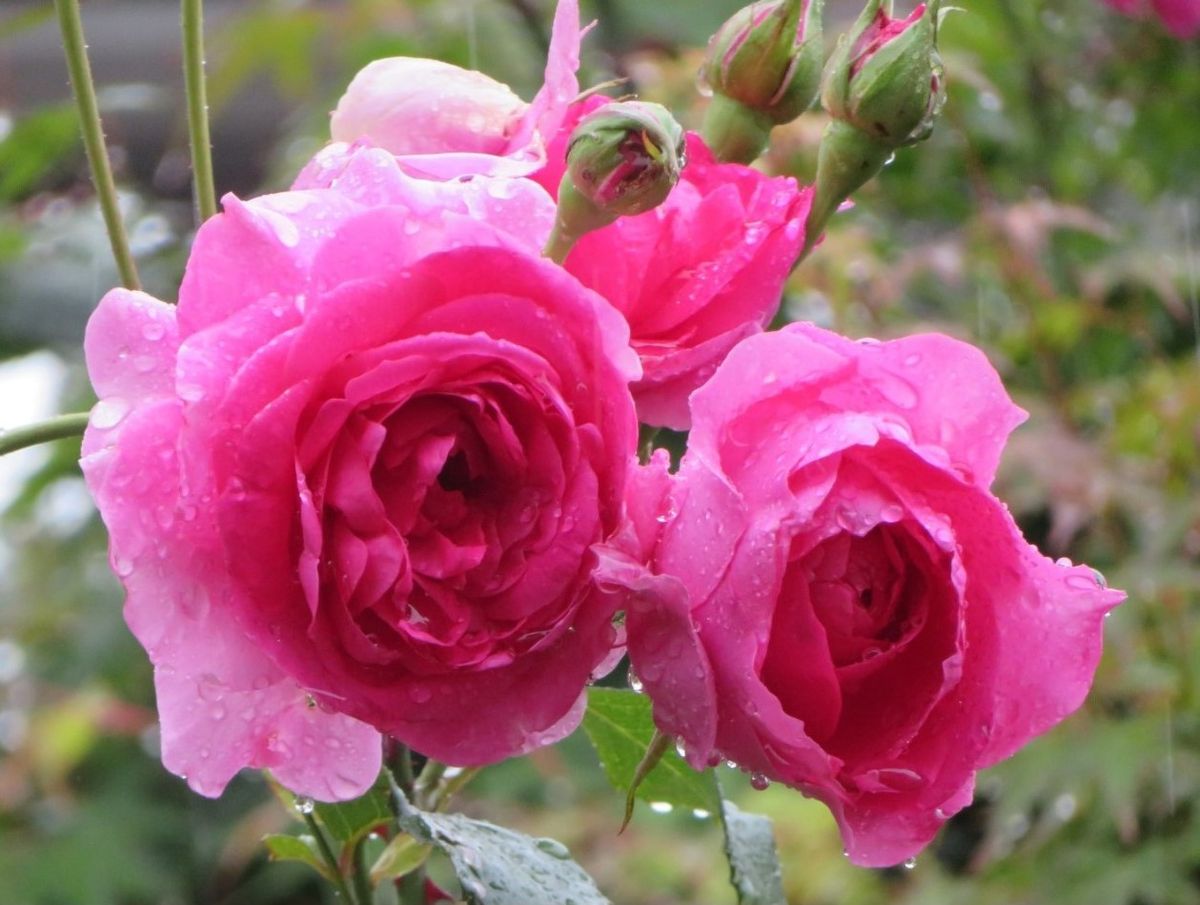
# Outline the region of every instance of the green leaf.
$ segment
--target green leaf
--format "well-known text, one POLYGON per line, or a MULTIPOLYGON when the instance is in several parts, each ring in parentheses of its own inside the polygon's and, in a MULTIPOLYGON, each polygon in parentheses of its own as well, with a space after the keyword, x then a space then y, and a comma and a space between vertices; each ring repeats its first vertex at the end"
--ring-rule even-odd
POLYGON ((336 803, 315 803, 314 814, 319 821, 338 842, 351 844, 373 829, 392 820, 393 814, 390 806, 386 781, 381 774, 372 788, 364 795, 354 800, 336 803))
MULTIPOLYGON (((631 691, 594 687, 589 690, 588 709, 583 722, 583 727, 597 753, 609 781, 618 789, 626 792, 633 784, 638 766, 652 741, 655 731, 649 698, 631 691)), ((658 763, 645 777, 636 790, 636 796, 649 802, 664 802, 679 807, 715 813, 720 806, 720 798, 712 770, 696 772, 670 746, 658 763)))
POLYGON ((65 103, 39 109, 18 121, 6 137, 0 141, 0 200, 11 201, 20 199, 29 194, 71 154, 81 145, 76 110, 72 104, 65 103))
POLYGON ((468 905, 592 905, 611 905, 580 866, 572 860, 566 847, 552 839, 537 839, 482 821, 474 820, 460 814, 443 815, 420 811, 409 804, 397 790, 400 826, 418 840, 436 847, 450 859, 468 905))
POLYGON ((737 893, 739 905, 787 905, 782 885, 782 875, 771 822, 767 817, 740 811, 731 801, 723 800, 720 805, 725 832, 725 849, 730 867, 730 880, 737 893))
POLYGON ((432 845, 422 843, 407 834, 394 837, 375 861, 369 872, 372 885, 378 885, 385 880, 401 877, 421 866, 427 859, 432 851, 432 845))
POLYGON ((310 835, 296 836, 284 834, 272 834, 264 837, 263 841, 267 849, 269 859, 273 861, 290 861, 306 864, 330 882, 334 879, 328 867, 321 856, 315 840, 310 835))

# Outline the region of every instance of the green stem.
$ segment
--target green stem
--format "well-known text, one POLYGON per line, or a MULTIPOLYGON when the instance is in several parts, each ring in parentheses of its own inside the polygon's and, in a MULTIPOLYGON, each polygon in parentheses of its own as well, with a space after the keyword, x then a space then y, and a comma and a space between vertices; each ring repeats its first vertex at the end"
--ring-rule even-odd
MULTIPOLYGON (((302 813, 303 818, 315 840, 321 854, 333 876, 333 881, 337 891, 346 903, 356 903, 356 899, 347 885, 338 860, 331 847, 322 829, 311 813, 302 813)), ((369 900, 360 904, 369 905, 369 900)))
POLYGON ((78 0, 55 0, 69 73, 77 103, 83 139, 95 187, 115 260, 122 283, 127 289, 140 289, 141 285, 121 217, 115 185, 106 149, 94 84, 88 60, 78 0))
POLYGON ((449 803, 453 797, 483 770, 479 767, 462 769, 459 773, 452 777, 446 779, 436 791, 430 803, 430 810, 439 811, 449 803))
POLYGON ((0 430, 0 456, 38 444, 81 435, 88 424, 89 413, 84 412, 58 416, 44 421, 12 429, 0 430))
POLYGON ((397 741, 395 751, 389 761, 389 768, 405 795, 409 796, 413 793, 414 780, 414 774, 411 749, 397 741))
POLYGON ((211 153, 211 143, 205 81, 204 42, 202 0, 182 0, 182 24, 184 69, 195 200, 200 223, 216 214, 217 208, 211 153))
POLYGON ((447 765, 429 758, 424 766, 413 787, 414 797, 414 802, 419 808, 432 809, 432 802, 435 797, 440 782, 447 769, 447 765))
POLYGON ((358 840, 354 847, 353 858, 353 883, 356 896, 360 905, 371 905, 373 898, 372 888, 369 877, 369 867, 366 861, 365 837, 358 840))

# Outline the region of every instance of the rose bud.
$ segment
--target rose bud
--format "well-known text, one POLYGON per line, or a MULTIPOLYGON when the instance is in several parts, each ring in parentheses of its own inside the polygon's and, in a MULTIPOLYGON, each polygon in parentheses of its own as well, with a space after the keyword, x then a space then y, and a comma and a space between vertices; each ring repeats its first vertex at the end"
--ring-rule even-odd
POLYGON ((581 37, 578 0, 558 0, 556 8, 541 88, 528 104, 506 85, 478 72, 430 59, 396 57, 373 61, 357 74, 338 103, 331 119, 331 142, 302 171, 293 187, 298 189, 333 188, 361 145, 388 150, 408 174, 431 180, 446 180, 475 175, 520 177, 542 169, 546 163, 545 148, 560 129, 567 108, 580 91, 577 78, 581 37))
POLYGON ((331 133, 334 141, 352 142, 364 138, 398 156, 437 153, 449 147, 459 151, 495 155, 503 153, 528 107, 508 86, 480 73, 435 60, 405 57, 395 57, 373 61, 356 75, 331 117, 331 133))
POLYGON ((871 0, 849 33, 842 36, 825 70, 821 101, 833 119, 821 140, 814 200, 807 226, 805 255, 819 238, 829 217, 848 196, 878 172, 897 149, 927 139, 945 100, 943 69, 936 47, 937 30, 940 17, 938 0, 918 6, 907 19, 891 18, 892 0, 871 0))
POLYGON ((942 64, 936 48, 939 2, 919 5, 907 19, 891 19, 891 0, 871 0, 850 33, 842 38, 826 69, 821 98, 830 115, 859 129, 893 149, 920 141, 928 137, 945 99, 942 64))
POLYGON ((584 117, 572 133, 566 151, 567 168, 558 191, 558 213, 545 254, 560 263, 580 236, 614 222, 619 217, 641 214, 662 204, 678 181, 685 161, 685 145, 683 129, 663 106, 654 103, 627 101, 607 105, 584 117))
POLYGON ((754 3, 738 11, 712 36, 702 76, 714 93, 703 125, 703 136, 720 160, 749 163, 764 151, 772 126, 793 120, 813 104, 818 91, 823 54, 821 17, 825 0, 777 0, 771 3, 754 3))

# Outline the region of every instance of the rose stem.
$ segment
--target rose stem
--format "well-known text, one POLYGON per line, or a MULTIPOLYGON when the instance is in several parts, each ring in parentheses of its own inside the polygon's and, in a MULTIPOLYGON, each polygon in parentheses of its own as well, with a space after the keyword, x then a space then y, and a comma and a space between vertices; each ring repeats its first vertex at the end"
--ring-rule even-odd
POLYGON ((0 430, 0 455, 5 455, 38 444, 81 435, 87 425, 89 413, 84 412, 63 415, 13 429, 0 430))
POLYGON ((355 892, 359 902, 363 905, 370 905, 373 899, 372 890, 368 874, 369 870, 366 860, 366 853, 365 848, 366 836, 356 841, 353 852, 353 881, 355 892))
POLYGON ((184 68, 195 203, 200 223, 215 215, 217 209, 211 153, 211 143, 205 80, 204 41, 202 0, 182 0, 182 27, 184 68))
POLYGON ((302 813, 303 818, 315 840, 319 850, 333 877, 333 881, 337 891, 346 903, 355 903, 356 899, 347 885, 338 860, 334 854, 322 829, 311 813, 302 813))
POLYGON ((112 250, 122 283, 127 289, 140 289, 141 285, 121 217, 115 185, 106 149, 93 79, 88 60, 78 0, 55 0, 66 59, 77 104, 83 139, 91 172, 112 250))

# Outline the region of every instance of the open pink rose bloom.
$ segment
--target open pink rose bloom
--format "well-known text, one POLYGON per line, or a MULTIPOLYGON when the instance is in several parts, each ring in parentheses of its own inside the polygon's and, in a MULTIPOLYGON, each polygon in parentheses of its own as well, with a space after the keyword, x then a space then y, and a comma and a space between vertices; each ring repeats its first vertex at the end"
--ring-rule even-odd
POLYGON ((864 865, 893 865, 917 853, 948 818, 971 801, 975 771, 1000 760, 1077 708, 1086 694, 1100 655, 1102 617, 1123 598, 1086 567, 1054 563, 1024 541, 1005 507, 988 491, 1008 432, 1023 418, 979 351, 943 336, 926 335, 885 343, 853 342, 809 325, 795 325, 743 341, 691 401, 693 428, 680 472, 641 475, 629 510, 638 519, 634 556, 651 560, 658 577, 623 576, 619 557, 609 563, 610 575, 640 592, 627 621, 632 662, 652 698, 659 727, 680 737, 697 768, 717 754, 764 778, 786 783, 826 802, 839 821, 850 859, 864 865))
MULTIPOLYGON (((643 378, 632 387, 641 422, 679 430, 689 427, 687 396, 710 376, 724 356, 740 339, 761 331, 776 313, 784 283, 804 241, 804 225, 812 194, 789 177, 770 177, 750 167, 716 161, 698 134, 687 134, 687 163, 680 181, 664 204, 643 214, 625 218, 583 237, 564 262, 568 270, 618 308, 630 324, 631 342, 643 365, 643 378)), ((554 194, 564 171, 563 160, 571 128, 584 115, 608 100, 592 98, 572 108, 550 149, 550 164, 532 177, 554 194)))
POLYGON ((382 730, 433 756, 458 764, 487 763, 553 741, 576 727, 585 683, 619 651, 611 621, 618 602, 593 586, 589 547, 617 532, 637 428, 627 384, 639 373, 620 314, 537 253, 554 209, 534 183, 481 178, 469 184, 414 181, 383 151, 364 151, 343 172, 337 189, 284 193, 244 203, 234 198, 198 235, 177 308, 123 289, 106 295, 89 326, 85 350, 100 400, 86 438, 83 468, 111 533, 112 563, 128 588, 127 619, 155 662, 164 762, 202 792, 213 795, 242 766, 269 767, 294 790, 328 799, 362 792, 378 773, 382 730))

